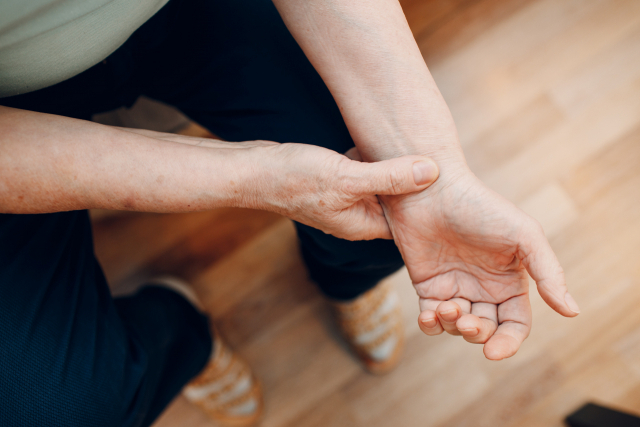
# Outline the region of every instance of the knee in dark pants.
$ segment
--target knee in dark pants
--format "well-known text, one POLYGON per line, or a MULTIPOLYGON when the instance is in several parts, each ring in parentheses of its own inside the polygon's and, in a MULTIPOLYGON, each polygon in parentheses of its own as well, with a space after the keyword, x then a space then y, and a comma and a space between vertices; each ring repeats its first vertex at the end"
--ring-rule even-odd
POLYGON ((308 269, 311 279, 317 283, 325 295, 333 299, 344 300, 353 299, 375 286, 378 282, 399 269, 404 265, 401 254, 392 240, 350 241, 340 239, 304 225, 296 223, 303 258, 308 269))
POLYGON ((120 395, 114 385, 110 383, 116 376, 108 372, 100 373, 101 378, 91 378, 81 379, 76 376, 63 373, 46 374, 39 369, 23 364, 24 372, 10 379, 3 374, 0 381, 2 385, 0 392, 0 424, 4 427, 31 426, 46 427, 73 426, 84 427, 91 426, 98 427, 136 425, 127 422, 129 408, 124 396, 120 395))

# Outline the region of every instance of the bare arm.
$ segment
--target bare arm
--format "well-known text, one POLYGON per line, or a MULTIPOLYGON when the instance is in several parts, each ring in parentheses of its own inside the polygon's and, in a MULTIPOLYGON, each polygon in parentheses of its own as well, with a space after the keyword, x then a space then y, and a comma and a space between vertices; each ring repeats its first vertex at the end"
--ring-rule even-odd
POLYGON ((161 212, 178 212, 204 210, 224 206, 253 208, 274 211, 332 234, 351 239, 368 239, 391 236, 374 194, 396 194, 424 189, 437 177, 437 169, 432 161, 416 155, 374 165, 361 163, 323 148, 292 143, 281 144, 265 141, 230 143, 155 132, 115 128, 81 120, 0 107, 0 213, 41 213, 91 208, 161 212), (431 167, 431 176, 417 185, 414 179, 415 165, 431 167))
POLYGON ((360 152, 365 160, 383 160, 407 154, 425 154, 433 158, 444 172, 452 159, 458 167, 465 162, 457 140, 456 129, 447 106, 430 74, 418 48, 397 0, 352 1, 348 0, 273 0, 290 30, 331 91, 360 152))
POLYGON ((451 115, 422 58, 397 0, 273 0, 288 27, 334 96, 357 147, 365 161, 378 161, 408 154, 427 154, 437 162, 441 172, 437 182, 422 192, 405 195, 379 197, 391 232, 401 252, 419 298, 421 313, 418 324, 427 335, 435 335, 446 331, 473 343, 483 344, 486 358, 497 360, 514 355, 531 330, 531 319, 527 271, 536 282, 540 295, 558 313, 570 317, 578 315, 579 307, 567 291, 563 271, 538 223, 509 202, 485 187, 471 172, 466 164, 451 115))
POLYGON ((80 120, 0 107, 0 171, 0 204, 2 212, 17 213, 38 213, 93 208, 166 212, 201 210, 221 206, 251 206, 250 193, 252 174, 257 165, 252 163, 251 157, 235 149, 196 147, 157 139, 124 130, 80 120))

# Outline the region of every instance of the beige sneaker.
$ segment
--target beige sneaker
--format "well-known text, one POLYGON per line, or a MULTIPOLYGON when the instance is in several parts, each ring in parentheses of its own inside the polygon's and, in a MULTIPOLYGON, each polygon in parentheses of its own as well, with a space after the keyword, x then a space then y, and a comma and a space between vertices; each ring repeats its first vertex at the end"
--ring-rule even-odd
POLYGON ((369 372, 376 374, 383 374, 388 372, 398 365, 404 345, 404 329, 402 313, 398 295, 389 283, 383 282, 351 302, 331 302, 339 326, 351 347, 369 372))
MULTIPOLYGON (((187 399, 203 410, 209 417, 222 424, 238 427, 248 427, 254 425, 261 417, 263 410, 263 402, 262 391, 259 383, 251 371, 249 365, 237 356, 226 344, 214 328, 211 329, 214 337, 214 349, 208 363, 199 375, 194 379, 183 389, 183 393, 187 399)), ((126 295, 133 294, 143 286, 152 285, 164 287, 174 291, 182 296, 198 310, 203 313, 204 309, 196 294, 188 284, 179 278, 171 276, 159 276, 151 279, 134 281, 113 291, 113 295, 126 295)))
POLYGON ((264 406, 261 386, 247 363, 236 355, 221 338, 219 334, 214 331, 214 350, 209 362, 202 372, 184 388, 183 395, 191 402, 200 408, 211 418, 224 425, 242 427, 252 426, 261 418, 264 406))

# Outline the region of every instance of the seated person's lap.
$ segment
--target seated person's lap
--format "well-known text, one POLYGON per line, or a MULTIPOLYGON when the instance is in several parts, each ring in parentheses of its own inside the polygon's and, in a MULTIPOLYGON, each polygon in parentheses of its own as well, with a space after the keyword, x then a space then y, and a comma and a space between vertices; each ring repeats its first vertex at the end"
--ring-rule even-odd
MULTIPOLYGON (((117 51, 104 62, 65 82, 36 92, 2 100, 9 106, 87 119, 94 113, 133 103, 141 93, 175 106, 193 119, 224 139, 234 141, 258 139, 313 144, 343 153, 354 145, 333 98, 319 76, 289 33, 270 0, 192 0, 183 2, 172 1, 142 27, 117 51)), ((351 242, 336 238, 304 225, 296 224, 301 243, 302 253, 312 278, 329 297, 347 300, 357 297, 404 264, 394 241, 351 242)))
MULTIPOLYGON (((125 299, 114 302, 93 252, 89 220, 85 211, 54 214, 0 216, 0 355, 1 364, 0 411, 4 401, 19 420, 46 427, 73 416, 80 425, 148 425, 185 383, 201 369, 211 347, 206 321, 186 306, 161 293, 145 295, 145 301, 125 299), (155 326, 166 331, 166 336, 186 336, 180 347, 191 347, 190 360, 176 360, 170 351, 154 351, 158 344, 144 332, 149 320, 135 317, 142 304, 146 304, 144 312, 166 313, 153 320, 155 326), (173 364, 185 367, 167 375, 173 364), (160 378, 172 378, 169 384, 159 384, 160 378), (35 401, 43 411, 32 411, 35 401), (139 420, 135 414, 147 414, 139 420)), ((2 105, 89 120, 93 114, 133 103, 141 93, 173 105, 224 139, 233 141, 257 139, 313 144, 344 152, 354 146, 336 105, 326 87, 286 29, 270 1, 199 1, 179 2, 174 0, 143 26, 124 45, 102 63, 62 83, 38 91, 0 100, 2 105)), ((303 254, 312 277, 329 297, 350 300, 374 286, 378 281, 403 265, 394 241, 348 242, 297 223, 303 254)))
POLYGON ((8 418, 9 425, 66 425, 70 422, 80 425, 114 425, 133 426, 148 425, 145 418, 157 416, 184 384, 204 366, 211 348, 207 321, 188 304, 168 291, 156 290, 130 298, 112 299, 101 269, 94 257, 89 220, 86 211, 39 215, 0 215, 0 365, 0 412, 8 418), (169 351, 173 347, 180 351, 169 351))

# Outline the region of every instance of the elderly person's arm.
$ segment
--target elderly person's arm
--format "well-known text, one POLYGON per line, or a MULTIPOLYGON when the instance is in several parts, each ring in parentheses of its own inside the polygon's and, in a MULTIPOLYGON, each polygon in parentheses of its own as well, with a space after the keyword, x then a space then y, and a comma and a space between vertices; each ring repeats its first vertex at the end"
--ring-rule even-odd
POLYGON ((580 310, 566 288, 562 270, 538 223, 507 201, 484 186, 467 167, 451 115, 422 58, 397 0, 273 0, 288 27, 333 94, 358 149, 365 161, 379 161, 409 154, 429 155, 438 163, 441 175, 435 184, 422 192, 404 196, 385 196, 380 198, 390 228, 402 254, 419 297, 421 310, 419 325, 426 334, 433 335, 446 331, 464 337, 468 342, 484 344, 485 355, 493 360, 513 356, 529 333, 531 324, 527 271, 537 283, 541 296, 554 310, 565 316, 576 316, 580 310))
POLYGON ((359 162, 323 148, 298 144, 280 144, 263 141, 232 143, 153 132, 122 129, 70 118, 0 107, 0 213, 41 213, 96 208, 160 212, 181 212, 203 210, 226 206, 253 208, 273 211, 340 237, 352 239, 392 238, 375 194, 399 194, 424 189, 437 178, 437 166, 425 156, 409 156, 383 163, 369 164, 359 162))

